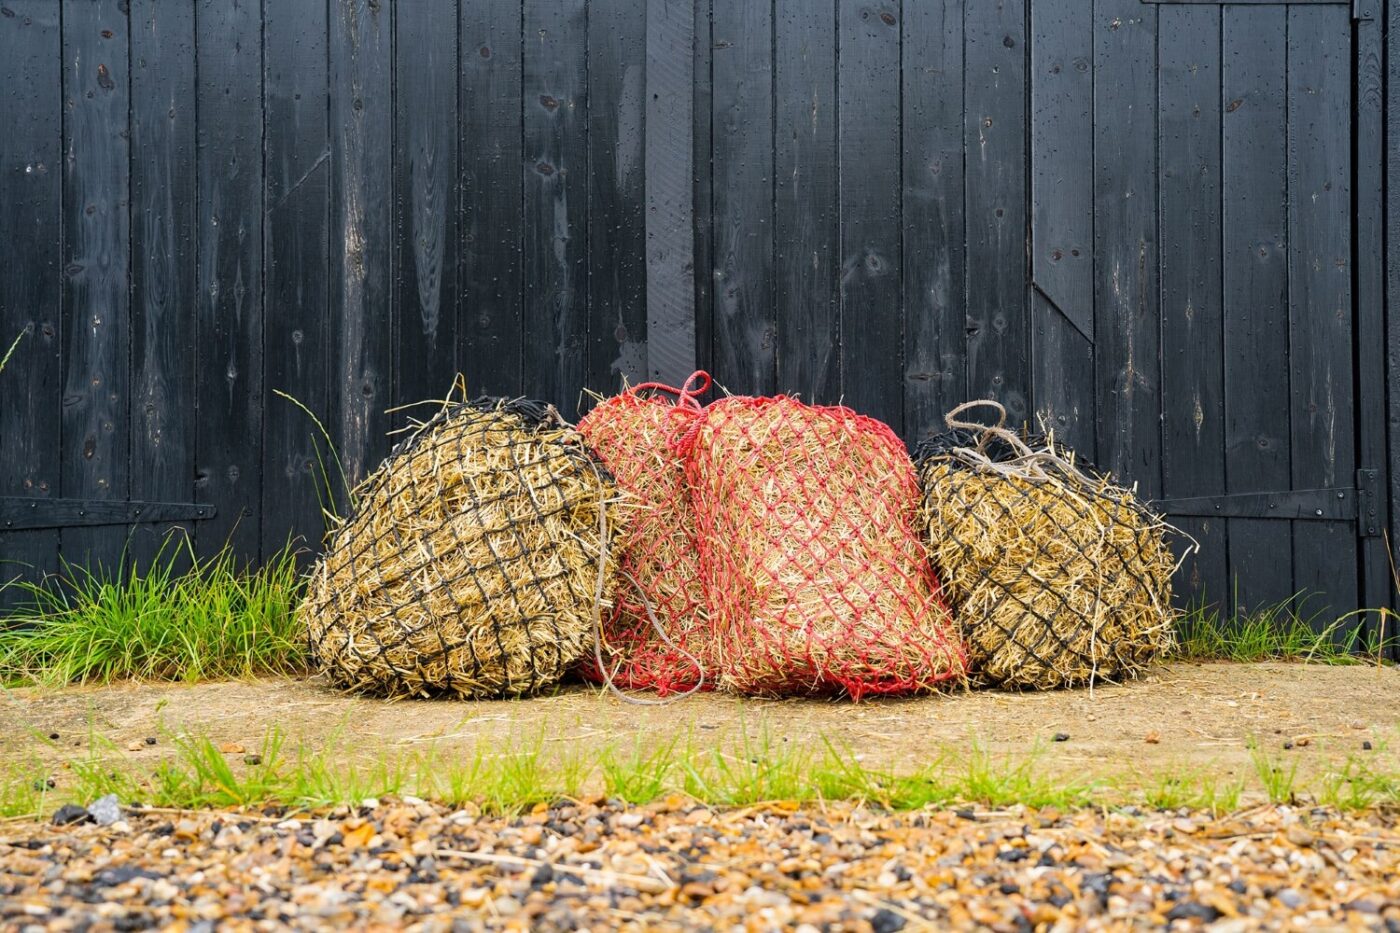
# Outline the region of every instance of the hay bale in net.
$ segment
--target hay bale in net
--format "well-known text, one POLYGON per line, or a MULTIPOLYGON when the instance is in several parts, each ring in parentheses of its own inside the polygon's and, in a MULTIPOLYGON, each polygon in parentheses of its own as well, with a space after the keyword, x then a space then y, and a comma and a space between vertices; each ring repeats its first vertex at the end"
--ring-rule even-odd
POLYGON ((920 444, 918 462, 924 492, 921 516, 935 565, 951 597, 967 648, 970 670, 977 681, 1010 689, 1050 689, 1132 677, 1172 644, 1171 576, 1176 565, 1165 536, 1169 526, 1140 502, 1132 491, 1088 472, 1051 439, 1020 438, 1000 426, 986 428, 957 421, 961 407, 948 415, 951 431, 920 444))
POLYGON ((601 660, 586 656, 581 669, 589 680, 656 691, 663 696, 712 685, 705 677, 712 639, 701 578, 694 514, 688 493, 683 461, 675 447, 703 410, 695 397, 709 389, 710 377, 703 372, 694 374, 680 389, 649 382, 602 401, 578 425, 579 432, 617 481, 620 492, 627 496, 627 507, 614 512, 619 577, 612 611, 603 624, 599 644, 601 660))
POLYGON ((612 578, 604 511, 611 494, 610 477, 590 456, 578 435, 544 404, 519 400, 481 399, 449 403, 402 444, 357 489, 354 513, 331 533, 327 551, 313 570, 301 611, 315 665, 340 687, 383 695, 518 696, 552 684, 592 646, 599 609, 607 602, 603 584, 612 578))
POLYGON ((964 658, 941 591, 916 528, 918 487, 913 465, 902 443, 887 426, 842 407, 815 407, 782 396, 771 398, 727 398, 711 404, 681 444, 696 510, 698 537, 722 686, 741 692, 772 695, 847 693, 852 696, 922 692, 963 674, 964 658))

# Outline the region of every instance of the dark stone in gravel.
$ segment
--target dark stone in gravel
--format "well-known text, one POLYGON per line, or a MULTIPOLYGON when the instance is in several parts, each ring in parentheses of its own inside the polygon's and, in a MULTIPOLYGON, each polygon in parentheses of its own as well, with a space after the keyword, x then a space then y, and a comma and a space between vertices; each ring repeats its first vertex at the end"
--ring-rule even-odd
POLYGON ((146 746, 153 746, 157 744, 157 738, 153 736, 149 736, 144 739, 146 746))
POLYGON ((107 887, 124 884, 136 879, 156 880, 162 876, 158 873, 145 869, 125 865, 114 868, 99 871, 93 879, 93 883, 98 886, 107 887))
POLYGON ((65 804, 56 811, 52 818, 53 825, 63 826, 88 822, 92 819, 86 808, 73 804, 65 804))
POLYGON ((879 908, 870 919, 871 926, 874 933, 894 933, 901 930, 907 925, 904 918, 885 908, 879 908))
POLYGON ((1247 893, 1248 887, 1242 880, 1234 880, 1227 885, 1227 888, 1233 892, 1242 895, 1247 893))
POLYGON ((1017 893, 1020 891, 1019 885, 1011 882, 1002 882, 999 887, 999 891, 1004 895, 1009 895, 1017 893))
POLYGON ((547 864, 538 867, 530 877, 530 885, 532 889, 536 889, 540 888, 554 880, 555 875, 553 869, 547 864))
POLYGON ((1058 742, 1067 742, 1070 738, 1069 734, 1060 732, 1062 733, 1056 733, 1053 737, 1053 741, 1058 742))
POLYGON ((1213 922, 1222 916, 1221 911, 1214 907, 1196 902, 1188 901, 1176 905, 1167 915, 1167 920, 1200 920, 1207 923, 1213 922))
POLYGON ((1008 862, 1019 862, 1025 860, 1030 855, 1027 849, 1008 849, 998 853, 996 857, 999 861, 1008 862))
POLYGON ((1362 749, 1367 751, 1374 749, 1371 741, 1367 740, 1362 742, 1362 749))

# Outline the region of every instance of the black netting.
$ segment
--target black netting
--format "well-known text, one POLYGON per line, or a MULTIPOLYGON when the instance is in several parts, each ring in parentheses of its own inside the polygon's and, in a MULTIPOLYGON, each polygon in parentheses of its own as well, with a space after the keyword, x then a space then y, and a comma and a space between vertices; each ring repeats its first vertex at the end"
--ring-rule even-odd
POLYGON ((1005 687, 1047 689, 1131 676, 1172 642, 1171 581, 1173 558, 1165 540, 1167 526, 1129 491, 1096 474, 1086 463, 1042 436, 1019 436, 1025 446, 1018 449, 1007 432, 962 427, 926 440, 916 451, 923 491, 922 515, 935 565, 952 602, 967 645, 970 670, 976 680, 1005 687))
POLYGON ((514 696, 532 692, 555 681, 592 646, 597 613, 607 599, 601 589, 612 574, 607 558, 605 509, 612 480, 550 406, 535 401, 486 398, 448 404, 404 441, 356 491, 353 514, 330 533, 327 550, 311 575, 302 613, 315 666, 341 687, 388 695, 514 696))

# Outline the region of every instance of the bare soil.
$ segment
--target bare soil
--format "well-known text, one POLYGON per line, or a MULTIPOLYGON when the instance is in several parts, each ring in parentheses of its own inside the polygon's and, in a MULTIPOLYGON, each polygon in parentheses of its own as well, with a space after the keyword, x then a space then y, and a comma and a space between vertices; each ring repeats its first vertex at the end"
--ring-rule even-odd
POLYGON ((978 692, 903 700, 848 702, 805 700, 769 701, 702 694, 665 706, 637 706, 595 689, 571 686, 552 696, 512 701, 378 701, 341 695, 314 679, 178 685, 127 685, 54 691, 31 689, 0 692, 0 761, 57 760, 85 752, 90 734, 101 736, 138 766, 170 753, 165 739, 146 747, 144 737, 184 731, 254 748, 271 726, 281 727, 292 742, 333 743, 338 755, 367 758, 390 752, 469 753, 481 742, 489 753, 543 742, 546 753, 572 754, 612 744, 625 751, 638 741, 646 749, 676 737, 698 746, 733 747, 745 738, 816 749, 824 738, 854 751, 866 766, 910 770, 975 744, 995 754, 1040 752, 1042 765, 1052 772, 1117 778, 1192 770, 1227 776, 1251 774, 1250 740, 1298 761, 1300 777, 1360 754, 1376 766, 1400 767, 1400 672, 1391 667, 1213 663, 1171 665, 1133 683, 1042 694, 978 692))

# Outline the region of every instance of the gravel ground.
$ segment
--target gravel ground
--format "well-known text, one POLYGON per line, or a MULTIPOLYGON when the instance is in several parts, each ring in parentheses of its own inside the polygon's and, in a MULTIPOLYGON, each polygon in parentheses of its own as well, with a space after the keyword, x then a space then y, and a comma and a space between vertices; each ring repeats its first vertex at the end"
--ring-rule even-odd
POLYGON ((1346 816, 1326 810, 1261 807, 1217 819, 1202 813, 931 810, 893 815, 851 805, 798 808, 778 804, 719 812, 676 797, 641 809, 603 800, 559 803, 514 819, 485 818, 470 810, 452 811, 409 798, 310 814, 130 810, 114 826, 0 824, 0 930, 267 929, 573 929, 900 930, 974 926, 1011 930, 1215 925, 1216 931, 1277 927, 1400 929, 1400 832, 1394 812, 1346 816))

